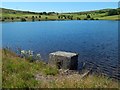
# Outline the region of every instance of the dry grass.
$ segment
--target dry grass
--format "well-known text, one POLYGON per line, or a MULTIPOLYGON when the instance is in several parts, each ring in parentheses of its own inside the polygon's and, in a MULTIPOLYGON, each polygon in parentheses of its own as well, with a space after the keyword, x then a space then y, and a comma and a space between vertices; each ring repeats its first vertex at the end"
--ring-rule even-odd
POLYGON ((109 79, 104 76, 89 75, 89 76, 83 79, 79 74, 72 74, 74 75, 70 75, 64 76, 65 75, 61 76, 56 76, 52 77, 52 76, 47 77, 47 79, 45 79, 46 77, 40 79, 39 82, 39 87, 44 88, 44 87, 49 88, 116 88, 118 87, 118 83, 114 81, 111 79, 109 79))

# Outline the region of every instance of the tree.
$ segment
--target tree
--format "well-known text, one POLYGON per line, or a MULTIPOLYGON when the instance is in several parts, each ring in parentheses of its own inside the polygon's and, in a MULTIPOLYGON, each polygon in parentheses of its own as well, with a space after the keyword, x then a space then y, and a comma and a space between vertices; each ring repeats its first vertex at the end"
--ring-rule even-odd
POLYGON ((12 19, 11 17, 12 21, 14 20, 13 16, 12 19))
POLYGON ((2 21, 5 21, 3 18, 2 21))
POLYGON ((35 16, 32 16, 32 20, 34 17, 35 16))
POLYGON ((46 14, 50 15, 55 14, 55 12, 49 12, 46 14))
POLYGON ((64 20, 65 19, 68 17, 64 16, 64 20))
POLYGON ((16 12, 11 12, 14 14, 16 14, 16 12))
POLYGON ((114 15, 118 15, 118 13, 116 9, 112 9, 108 11, 108 16, 114 15))
POLYGON ((89 15, 87 15, 87 18, 91 18, 91 16, 89 15))
POLYGON ((42 11, 41 13, 40 11, 39 15, 43 15, 42 11))
POLYGON ((73 20, 73 17, 69 18, 72 20, 73 20))
POLYGON ((25 18, 21 18, 21 21, 24 22, 27 20, 25 18))
POLYGON ((7 17, 4 17, 4 19, 7 19, 7 17))
POLYGON ((27 16, 24 18, 29 18, 27 16))
POLYGON ((48 18, 49 17, 45 17, 46 21, 48 18))
POLYGON ((58 16, 58 20, 59 19, 62 17, 58 16))
POLYGON ((16 17, 18 19, 21 17, 16 17))
POLYGON ((105 11, 101 10, 99 10, 100 15, 101 13, 105 13, 105 11))
POLYGON ((120 14, 120 8, 117 9, 118 15, 120 14))
POLYGON ((70 19, 73 20, 73 16, 70 16, 70 19))
POLYGON ((69 15, 66 17, 69 19, 72 17, 69 15))
POLYGON ((35 21, 34 16, 32 16, 32 21, 35 21))
POLYGON ((47 15, 47 13, 45 12, 43 12, 43 15, 47 15))
POLYGON ((94 20, 94 18, 90 18, 90 20, 94 20))
POLYGON ((78 16, 77 19, 77 20, 81 20, 78 16))
POLYGON ((67 18, 73 20, 73 16, 69 16, 71 15, 67 16, 67 18))
POLYGON ((39 17, 40 18, 41 18, 40 14, 39 17))
POLYGON ((87 20, 87 18, 84 18, 84 20, 87 20))

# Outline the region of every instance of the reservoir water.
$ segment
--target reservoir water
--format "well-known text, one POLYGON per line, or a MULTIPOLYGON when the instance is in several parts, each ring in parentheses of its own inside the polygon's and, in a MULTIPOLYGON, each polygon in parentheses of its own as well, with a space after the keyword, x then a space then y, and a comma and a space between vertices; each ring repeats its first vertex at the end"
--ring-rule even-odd
POLYGON ((89 62, 94 63, 99 66, 100 71, 104 72, 107 74, 117 77, 119 77, 120 75, 118 71, 118 23, 120 21, 107 21, 97 20, 93 21, 89 20, 82 20, 78 21, 50 21, 30 22, 8 22, 2 23, 2 46, 4 47, 8 46, 12 48, 13 49, 17 49, 18 47, 27 50, 32 50, 37 53, 40 53, 43 59, 46 60, 48 59, 48 54, 55 51, 66 51, 75 52, 79 53, 79 63, 84 62, 89 62))

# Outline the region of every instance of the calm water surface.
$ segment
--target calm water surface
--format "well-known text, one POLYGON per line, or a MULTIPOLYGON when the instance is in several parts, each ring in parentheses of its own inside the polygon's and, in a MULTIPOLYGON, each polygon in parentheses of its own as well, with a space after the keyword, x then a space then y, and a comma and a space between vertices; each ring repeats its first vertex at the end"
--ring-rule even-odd
POLYGON ((2 31, 3 47, 8 46, 13 47, 11 48, 15 49, 18 47, 23 48, 21 49, 29 50, 29 49, 41 54, 42 58, 46 60, 48 59, 48 54, 51 52, 58 51, 58 50, 75 52, 79 53, 79 62, 93 62, 101 66, 101 70, 107 69, 109 71, 108 74, 115 74, 117 75, 119 73, 116 73, 118 65, 118 21, 42 21, 38 22, 13 22, 3 23, 2 26, 2 31), (112 70, 111 68, 112 66, 112 70))

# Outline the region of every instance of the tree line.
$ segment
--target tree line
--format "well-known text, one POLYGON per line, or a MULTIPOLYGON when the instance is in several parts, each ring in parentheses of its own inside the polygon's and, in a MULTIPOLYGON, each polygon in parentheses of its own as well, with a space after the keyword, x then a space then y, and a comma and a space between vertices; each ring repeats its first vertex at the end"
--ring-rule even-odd
POLYGON ((108 11, 108 16, 115 15, 119 15, 120 13, 120 8, 116 9, 112 9, 108 11))
POLYGON ((27 21, 27 19, 32 19, 33 22, 35 19, 40 19, 41 18, 40 14, 39 16, 35 16, 27 17, 29 16, 21 17, 0 17, 0 18, 2 21, 9 20, 13 21, 19 19, 22 21, 27 21))
MULTIPOLYGON (((41 15, 37 16, 33 16, 29 17, 31 16, 27 17, 29 16, 20 17, 16 16, 18 17, 1 17, 3 18, 0 17, 1 20, 2 18, 2 21, 9 20, 11 21, 18 20, 18 19, 22 21, 23 22, 27 21, 28 20, 36 21, 35 20, 41 21, 41 19, 45 20, 49 20, 50 18, 47 17, 47 16, 43 18, 42 17, 41 15)), ((56 20, 75 20, 73 19, 81 20, 81 18, 79 17, 75 17, 72 15, 57 15, 58 19, 57 17, 56 20)), ((87 14, 85 18, 83 19, 86 20, 95 20, 95 19, 91 17, 91 15, 87 14)), ((97 20, 99 19, 96 19, 96 21, 97 20)))
POLYGON ((58 15, 60 13, 54 12, 37 12, 25 11, 20 11, 7 9, 2 9, 2 13, 13 14, 30 14, 43 15, 50 15, 57 14, 58 15))

